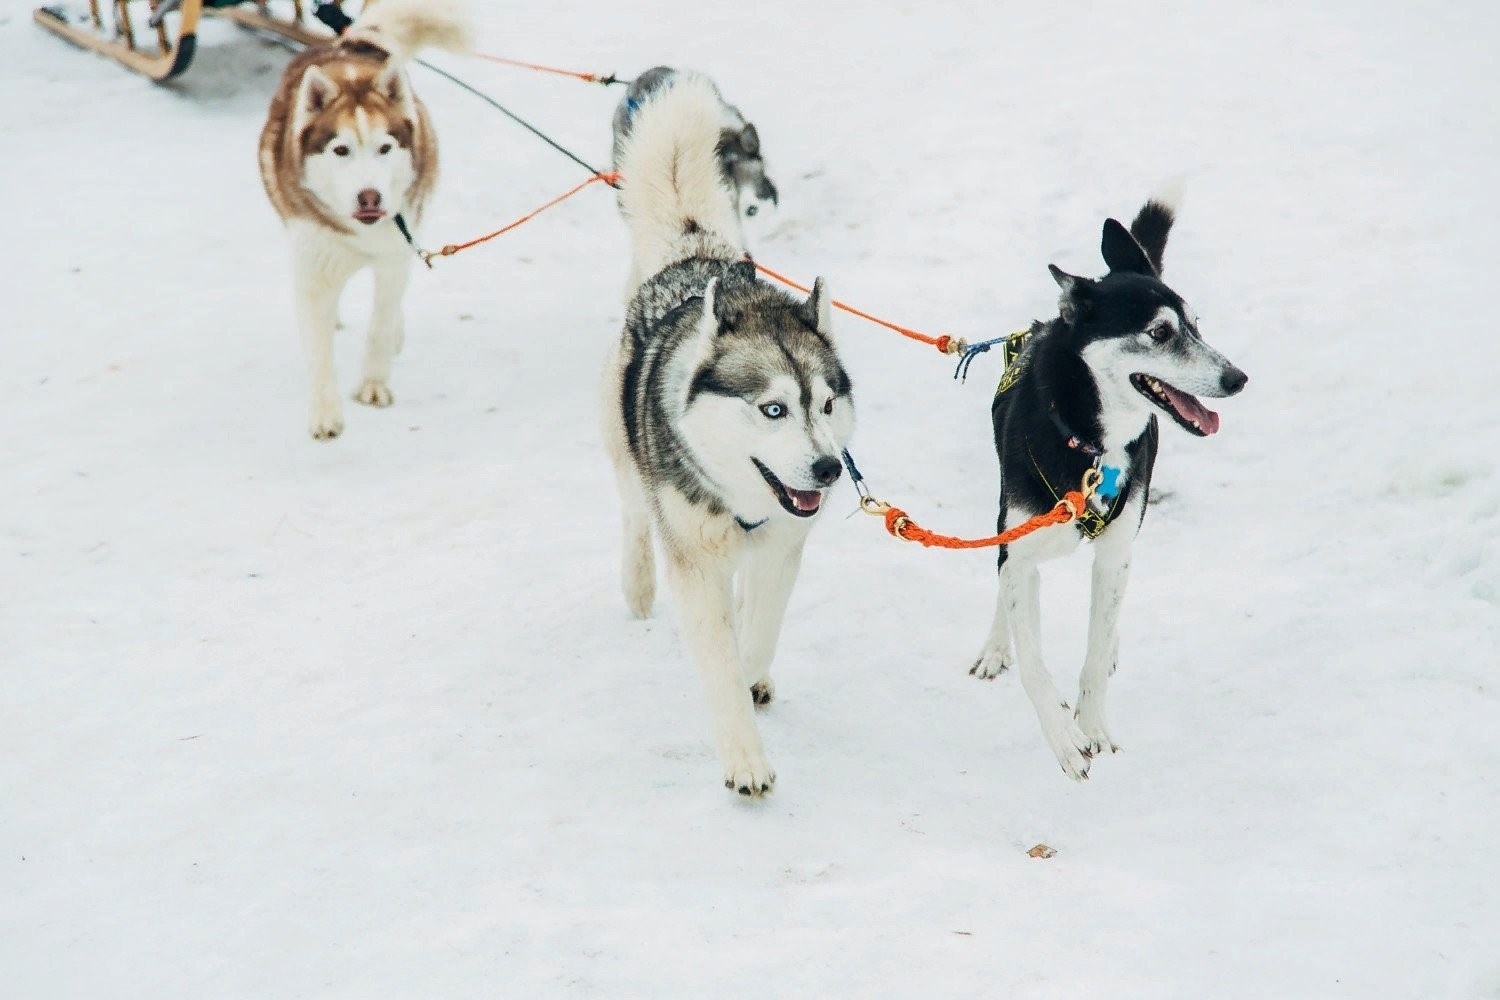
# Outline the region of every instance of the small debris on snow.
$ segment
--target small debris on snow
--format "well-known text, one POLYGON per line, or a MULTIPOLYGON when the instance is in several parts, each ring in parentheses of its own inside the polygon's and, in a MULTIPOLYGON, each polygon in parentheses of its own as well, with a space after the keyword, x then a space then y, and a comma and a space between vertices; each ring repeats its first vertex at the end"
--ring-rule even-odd
POLYGON ((1042 843, 1038 843, 1027 852, 1028 856, 1034 858, 1049 859, 1056 855, 1056 850, 1047 845, 1042 843))

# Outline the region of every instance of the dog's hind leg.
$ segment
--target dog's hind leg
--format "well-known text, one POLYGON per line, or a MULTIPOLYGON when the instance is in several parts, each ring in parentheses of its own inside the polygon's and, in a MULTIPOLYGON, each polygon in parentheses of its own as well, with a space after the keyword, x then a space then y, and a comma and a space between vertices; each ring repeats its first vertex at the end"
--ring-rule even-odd
POLYGON ((770 704, 774 696, 774 685, 770 672, 787 604, 799 570, 806 535, 802 534, 789 546, 772 537, 748 540, 745 561, 740 572, 738 633, 741 661, 754 703, 758 705, 770 704))
POLYGON ((624 366, 623 350, 617 348, 606 361, 600 396, 602 427, 606 447, 616 478, 621 504, 623 532, 621 579, 624 596, 631 614, 638 618, 646 618, 651 615, 655 600, 656 574, 651 532, 651 514, 640 476, 631 453, 623 416, 621 395, 624 366))
POLYGON ((1119 643, 1118 622, 1129 573, 1132 535, 1128 533, 1135 522, 1121 523, 1128 519, 1123 517, 1117 523, 1120 536, 1111 539, 1107 534, 1097 542, 1092 570, 1092 593, 1086 658, 1080 678, 1080 688, 1075 716, 1092 752, 1118 751, 1106 730, 1105 699, 1108 682, 1116 667, 1119 643))
POLYGON ((400 258, 378 261, 374 267, 374 296, 373 311, 367 341, 362 380, 354 396, 355 401, 377 407, 389 406, 393 401, 390 383, 392 362, 404 343, 403 300, 411 272, 411 258, 403 253, 400 258))
MULTIPOLYGON (((1011 633, 1007 604, 1007 596, 1004 588, 1000 588, 997 595, 995 610, 990 632, 978 657, 970 668, 969 674, 981 679, 991 679, 1008 670, 1013 656, 1011 633)), ((1007 557, 1007 550, 1001 546, 999 558, 999 568, 1003 572, 1007 557)))
POLYGON ((1091 755, 1087 739, 1077 725, 1069 708, 1055 686, 1042 657, 1040 630, 1040 573, 1031 559, 1017 559, 1013 552, 1000 571, 1001 592, 1012 630, 1019 678, 1037 714, 1045 738, 1065 773, 1076 780, 1087 779, 1091 755))

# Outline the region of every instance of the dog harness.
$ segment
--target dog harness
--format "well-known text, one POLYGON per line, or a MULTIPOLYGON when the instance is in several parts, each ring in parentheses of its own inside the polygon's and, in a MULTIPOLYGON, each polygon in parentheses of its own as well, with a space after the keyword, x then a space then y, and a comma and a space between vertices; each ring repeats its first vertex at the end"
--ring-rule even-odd
MULTIPOLYGON (((1096 539, 1118 515, 1122 490, 1123 469, 1102 464, 1103 449, 1075 433, 1062 418, 1054 405, 1049 407, 1048 416, 1069 448, 1091 458, 1101 477, 1095 496, 1111 505, 1102 512, 1090 504, 1075 521, 1080 531, 1089 540, 1096 539)), ((1004 369, 996 391, 996 397, 1014 388, 1024 370, 1023 359, 1026 347, 1037 326, 1011 334, 1003 340, 1004 369)), ((1061 496, 1043 472, 1027 443, 1028 455, 1037 474, 1056 501, 1061 502, 1061 496)))

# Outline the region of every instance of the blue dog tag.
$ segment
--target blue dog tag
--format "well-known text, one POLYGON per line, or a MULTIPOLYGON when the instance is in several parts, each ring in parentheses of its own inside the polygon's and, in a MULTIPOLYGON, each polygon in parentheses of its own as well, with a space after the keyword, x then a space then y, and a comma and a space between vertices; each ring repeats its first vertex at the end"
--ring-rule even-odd
POLYGON ((1119 467, 1104 466, 1100 469, 1101 481, 1096 491, 1097 495, 1106 500, 1112 500, 1119 494, 1119 481, 1123 471, 1119 467))

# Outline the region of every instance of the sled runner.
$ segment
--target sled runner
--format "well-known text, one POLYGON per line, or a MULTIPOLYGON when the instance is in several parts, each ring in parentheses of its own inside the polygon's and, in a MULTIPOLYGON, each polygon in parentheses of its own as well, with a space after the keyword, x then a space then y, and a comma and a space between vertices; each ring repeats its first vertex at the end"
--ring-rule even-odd
MULTIPOLYGON (((277 13, 266 0, 88 0, 87 12, 73 12, 60 5, 40 7, 34 13, 34 19, 41 27, 78 46, 111 57, 126 67, 159 82, 181 75, 189 66, 195 54, 197 31, 201 15, 206 12, 248 28, 270 32, 306 45, 328 40, 329 33, 306 17, 303 0, 277 6, 287 14, 277 13), (103 7, 109 7, 107 20, 103 7)), ((341 16, 338 0, 314 0, 315 16, 341 16)))

